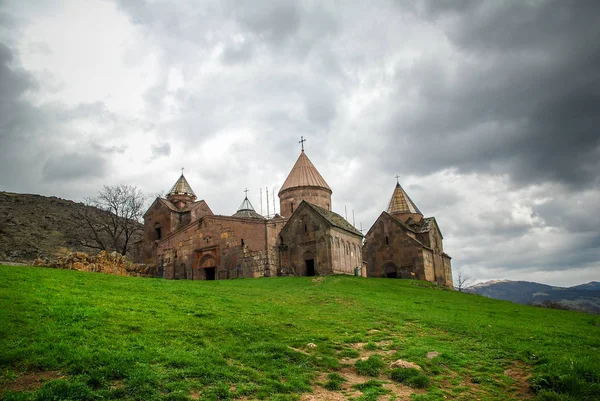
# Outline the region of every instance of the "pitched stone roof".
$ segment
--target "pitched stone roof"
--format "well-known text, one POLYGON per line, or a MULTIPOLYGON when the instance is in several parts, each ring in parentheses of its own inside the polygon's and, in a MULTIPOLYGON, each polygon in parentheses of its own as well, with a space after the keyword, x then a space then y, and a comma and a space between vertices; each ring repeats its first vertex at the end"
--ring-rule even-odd
POLYGON ((191 187, 185 178, 183 173, 171 189, 168 192, 167 196, 180 195, 188 195, 196 198, 195 194, 191 187))
POLYGON ((328 190, 331 194, 332 190, 306 155, 303 150, 300 155, 284 183, 279 192, 279 194, 288 189, 298 187, 319 187, 328 190))
POLYGON ((256 212, 247 197, 246 197, 238 209, 236 213, 232 215, 232 217, 250 219, 266 219, 256 212))
POLYGON ((410 224, 411 228, 413 228, 416 232, 420 233, 424 233, 429 232, 431 228, 434 221, 434 217, 430 217, 428 218, 424 218, 419 222, 410 224))
POLYGON ((421 212, 407 194, 404 190, 399 183, 397 183, 387 209, 388 214, 409 213, 422 214, 421 212))
POLYGON ((353 226, 346 220, 341 216, 334 212, 325 209, 305 201, 302 201, 320 215, 327 221, 332 225, 339 228, 357 235, 363 238, 363 234, 353 226))
POLYGON ((148 214, 156 202, 162 204, 171 210, 178 213, 184 213, 189 212, 197 206, 204 202, 204 200, 194 201, 196 202, 189 203, 184 207, 182 209, 178 209, 175 205, 168 200, 163 198, 157 197, 153 203, 148 209, 145 213, 144 216, 148 214))

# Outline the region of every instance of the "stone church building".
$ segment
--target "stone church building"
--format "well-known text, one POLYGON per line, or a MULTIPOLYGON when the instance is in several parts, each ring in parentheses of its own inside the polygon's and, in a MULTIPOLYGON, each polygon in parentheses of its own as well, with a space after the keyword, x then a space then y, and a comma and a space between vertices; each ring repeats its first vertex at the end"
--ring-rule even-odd
POLYGON ((367 276, 372 277, 405 278, 414 278, 434 282, 449 287, 453 286, 450 256, 443 252, 443 236, 434 217, 424 218, 421 212, 401 186, 397 183, 386 211, 381 214, 366 234, 363 253, 367 268, 367 276))
POLYGON ((387 212, 383 213, 367 234, 365 244, 363 234, 341 216, 331 210, 331 189, 303 150, 279 191, 280 213, 266 219, 255 211, 247 196, 233 216, 215 215, 205 200, 199 200, 182 173, 165 198, 157 197, 144 215, 144 238, 136 244, 134 260, 139 263, 157 263, 159 276, 169 279, 207 280, 297 275, 304 276, 343 274, 382 277, 411 277, 451 285, 450 258, 442 252, 442 238, 434 218, 424 218, 398 184, 387 212), (404 206, 402 198, 408 200, 411 206, 404 206), (406 213, 412 206, 413 212, 406 213))
POLYGON ((144 238, 137 246, 135 258, 137 262, 157 263, 160 276, 170 279, 195 279, 206 280, 248 277, 266 277, 280 275, 303 275, 352 274, 356 271, 361 271, 363 234, 331 209, 331 189, 303 150, 279 192, 281 213, 267 219, 256 212, 246 196, 237 212, 230 216, 215 215, 205 201, 199 200, 182 173, 165 198, 157 198, 144 215, 144 238))

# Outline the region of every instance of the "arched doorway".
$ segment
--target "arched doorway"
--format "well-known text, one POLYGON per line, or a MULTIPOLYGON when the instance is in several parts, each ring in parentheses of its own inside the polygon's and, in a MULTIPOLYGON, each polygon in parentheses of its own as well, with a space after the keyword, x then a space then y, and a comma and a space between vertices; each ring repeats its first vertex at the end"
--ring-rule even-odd
POLYGON ((216 270, 216 262, 215 258, 211 255, 204 255, 200 260, 197 267, 193 270, 193 280, 215 280, 217 271, 216 270))
POLYGON ((398 271, 397 266, 393 263, 390 262, 385 264, 382 268, 382 277, 391 278, 397 278, 398 276, 398 271))
POLYGON ((303 257, 304 261, 305 273, 306 276, 315 276, 316 274, 316 269, 314 255, 312 252, 305 252, 303 257))

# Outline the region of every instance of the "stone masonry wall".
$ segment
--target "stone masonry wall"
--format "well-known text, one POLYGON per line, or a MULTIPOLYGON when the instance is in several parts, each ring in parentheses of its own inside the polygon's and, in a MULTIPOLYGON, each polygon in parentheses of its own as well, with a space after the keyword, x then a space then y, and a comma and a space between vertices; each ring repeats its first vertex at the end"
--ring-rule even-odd
MULTIPOLYGON (((222 216, 208 216, 197 223, 194 223, 158 244, 157 257, 164 271, 164 277, 172 279, 206 279, 205 267, 215 267, 215 279, 223 279, 242 277, 262 277, 276 270, 274 265, 276 253, 269 245, 269 237, 268 222, 260 220, 244 219, 238 219, 222 216)), ((271 243, 276 242, 276 228, 271 234, 271 243)))
POLYGON ((337 274, 354 274, 354 269, 358 267, 360 271, 362 264, 362 238, 358 237, 338 228, 334 227, 331 231, 331 246, 333 265, 333 272, 337 274))
POLYGON ((286 230, 281 232, 283 248, 283 254, 279 275, 298 275, 303 276, 307 274, 306 265, 305 260, 312 259, 314 262, 315 274, 320 275, 331 274, 330 261, 330 253, 325 239, 329 234, 329 227, 321 220, 314 215, 309 208, 305 208, 299 215, 298 213, 287 223, 286 230))
POLYGON ((299 206, 303 199, 304 200, 310 203, 321 207, 327 210, 331 210, 331 193, 325 189, 313 187, 305 187, 301 188, 296 188, 288 190, 280 194, 280 212, 283 217, 290 217, 299 206))
POLYGON ((389 217, 382 215, 377 221, 367 235, 363 252, 364 258, 367 263, 368 277, 386 277, 386 267, 396 271, 397 277, 414 277, 422 280, 426 280, 425 265, 423 259, 424 258, 422 248, 413 238, 411 238, 401 226, 391 221, 389 217))
POLYGON ((337 274, 354 274, 354 268, 362 266, 361 245, 362 238, 332 226, 320 219, 310 208, 305 208, 291 220, 282 235, 284 250, 282 254, 280 275, 307 275, 307 269, 306 260, 314 260, 315 275, 337 274))
POLYGON ((35 265, 46 266, 54 268, 83 271, 88 272, 96 272, 108 274, 127 276, 156 277, 156 268, 152 265, 135 264, 127 261, 125 257, 119 253, 102 251, 95 255, 89 255, 83 252, 71 252, 67 250, 63 250, 58 256, 56 260, 48 264, 40 260, 36 260, 35 265))

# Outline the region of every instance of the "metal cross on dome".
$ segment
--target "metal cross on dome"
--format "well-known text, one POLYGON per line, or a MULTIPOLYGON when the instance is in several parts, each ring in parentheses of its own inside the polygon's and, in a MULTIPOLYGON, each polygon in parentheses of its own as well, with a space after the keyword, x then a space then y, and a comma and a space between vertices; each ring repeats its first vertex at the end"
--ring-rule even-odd
POLYGON ((249 191, 247 188, 244 190, 245 194, 246 199, 247 197, 247 195, 249 191))
POLYGON ((304 142, 306 142, 306 139, 303 138, 303 136, 301 136, 301 140, 299 142, 301 145, 301 150, 304 151, 304 142))
POLYGON ((397 182, 398 184, 399 182, 399 177, 401 176, 397 175, 396 174, 397 182))

